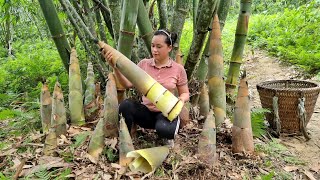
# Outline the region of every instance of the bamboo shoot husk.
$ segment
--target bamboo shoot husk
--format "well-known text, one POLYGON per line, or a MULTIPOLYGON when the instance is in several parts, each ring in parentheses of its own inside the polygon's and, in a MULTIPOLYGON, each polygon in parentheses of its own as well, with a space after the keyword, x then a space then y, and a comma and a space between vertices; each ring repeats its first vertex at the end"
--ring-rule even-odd
POLYGON ((41 119, 43 132, 44 134, 48 133, 51 125, 51 121, 52 105, 52 101, 49 89, 47 82, 43 82, 43 83, 41 91, 40 99, 41 103, 40 109, 41 115, 41 119))
POLYGON ((247 152, 253 152, 254 150, 253 138, 252 131, 251 123, 250 106, 248 84, 244 73, 241 80, 239 85, 237 99, 235 105, 234 117, 234 121, 232 129, 232 152, 236 153, 247 152))
POLYGON ((87 68, 87 77, 85 81, 86 87, 84 104, 84 108, 85 118, 88 122, 96 120, 96 119, 98 116, 99 110, 99 106, 97 101, 96 92, 95 78, 94 75, 93 66, 91 62, 89 62, 87 68))
POLYGON ((205 120, 208 114, 210 109, 209 100, 208 88, 206 84, 204 82, 200 90, 199 102, 200 114, 205 120))
POLYGON ((106 88, 105 96, 104 101, 104 113, 105 125, 107 129, 107 131, 105 131, 105 136, 108 137, 114 137, 118 136, 118 120, 119 122, 118 115, 118 105, 117 92, 115 79, 113 74, 110 73, 108 76, 108 80, 106 88))
POLYGON ((216 126, 220 126, 224 121, 226 117, 226 95, 224 77, 224 71, 223 54, 221 38, 221 34, 219 20, 217 15, 215 15, 212 25, 212 30, 210 38, 210 42, 209 51, 210 55, 208 61, 208 79, 209 93, 210 103, 213 107, 214 112, 215 116, 216 126))
POLYGON ((52 109, 51 122, 51 127, 55 128, 56 135, 59 136, 62 134, 65 135, 67 131, 66 124, 67 124, 66 113, 65 105, 64 100, 63 94, 60 83, 57 81, 54 88, 53 95, 52 109))
POLYGON ((119 139, 119 164, 122 166, 128 166, 129 164, 133 159, 134 158, 128 157, 126 156, 128 152, 133 151, 134 151, 134 148, 131 137, 126 124, 125 121, 125 120, 121 115, 120 122, 119 139))
POLYGON ((69 108, 70 112, 71 124, 80 126, 85 124, 84 112, 83 107, 83 94, 81 77, 80 70, 79 62, 77 56, 77 54, 75 48, 72 48, 70 57, 69 76, 69 108))
POLYGON ((215 163, 216 161, 216 133, 215 118, 212 110, 210 110, 204 123, 202 131, 199 138, 198 149, 198 156, 201 161, 211 165, 215 163))
POLYGON ((56 156, 57 140, 57 136, 55 130, 55 128, 50 128, 48 133, 46 137, 43 151, 44 155, 51 156, 56 156))
POLYGON ((135 64, 118 51, 114 49, 110 46, 100 41, 98 45, 106 51, 110 51, 112 54, 112 62, 121 73, 137 88, 139 92, 146 96, 162 113, 166 117, 171 121, 177 117, 181 111, 183 104, 180 100, 169 91, 165 89, 162 85, 155 80, 149 75, 135 64))
POLYGON ((107 130, 105 124, 106 124, 106 120, 104 118, 100 118, 99 122, 98 122, 90 140, 89 146, 88 149, 88 154, 89 154, 97 161, 105 145, 104 141, 105 139, 105 133, 107 130))

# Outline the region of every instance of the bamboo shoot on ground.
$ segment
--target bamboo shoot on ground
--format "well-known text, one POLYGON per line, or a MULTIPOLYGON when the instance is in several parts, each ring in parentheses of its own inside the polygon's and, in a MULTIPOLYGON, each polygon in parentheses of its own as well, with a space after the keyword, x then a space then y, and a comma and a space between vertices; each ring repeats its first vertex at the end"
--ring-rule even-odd
POLYGON ((232 130, 232 152, 236 153, 247 152, 253 152, 254 150, 253 137, 251 123, 250 106, 248 85, 245 72, 244 72, 240 81, 237 98, 235 103, 234 120, 232 130))
POLYGON ((77 54, 75 48, 72 48, 70 57, 69 76, 69 108, 70 112, 71 124, 80 126, 85 124, 85 121, 83 107, 83 94, 81 77, 80 70, 79 62, 77 56, 77 54))
POLYGON ((43 82, 42 88, 41 91, 40 99, 41 103, 40 110, 41 114, 41 118, 43 133, 48 133, 51 125, 51 121, 52 105, 52 101, 49 89, 47 82, 43 82))
POLYGON ((94 75, 93 66, 91 62, 89 62, 87 68, 87 77, 85 81, 86 87, 84 104, 84 108, 85 118, 88 122, 96 120, 97 116, 98 118, 99 109, 99 105, 97 101, 96 92, 96 87, 94 75))
POLYGON ((221 34, 219 20, 217 15, 215 15, 212 25, 212 30, 210 38, 209 54, 210 54, 208 61, 208 81, 210 105, 212 105, 214 110, 215 118, 216 123, 215 124, 218 128, 224 121, 226 117, 226 95, 224 77, 224 70, 223 55, 221 38, 221 34))
POLYGON ((121 115, 120 119, 120 123, 119 138, 119 164, 122 166, 128 166, 129 164, 133 159, 134 158, 128 157, 126 156, 128 152, 133 151, 134 151, 134 148, 131 137, 126 124, 125 121, 125 120, 121 115))
POLYGON ((52 109, 51 122, 51 127, 55 128, 56 135, 59 136, 62 134, 65 135, 67 131, 67 126, 66 128, 67 121, 66 116, 66 112, 63 94, 60 83, 57 81, 54 88, 53 95, 52 109))
POLYGON ((43 151, 44 155, 51 156, 56 156, 57 140, 57 136, 55 130, 55 128, 51 128, 50 127, 49 132, 46 137, 43 151))

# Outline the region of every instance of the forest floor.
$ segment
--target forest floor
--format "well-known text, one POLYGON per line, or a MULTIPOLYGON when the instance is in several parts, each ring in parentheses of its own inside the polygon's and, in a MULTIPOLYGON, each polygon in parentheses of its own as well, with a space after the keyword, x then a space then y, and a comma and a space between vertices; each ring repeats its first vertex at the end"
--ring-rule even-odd
MULTIPOLYGON (((320 102, 319 98, 312 117, 306 128, 312 137, 308 142, 302 135, 283 134, 278 138, 271 138, 271 135, 254 139, 255 149, 254 154, 232 154, 231 149, 231 127, 230 118, 217 132, 215 165, 208 165, 200 161, 197 155, 198 140, 202 125, 198 120, 192 119, 177 135, 174 148, 170 150, 169 155, 153 174, 133 173, 117 164, 118 138, 105 139, 106 147, 100 159, 96 162, 86 153, 89 140, 89 134, 93 131, 89 128, 70 127, 67 135, 60 138, 57 151, 58 157, 51 157, 42 155, 44 136, 39 133, 34 133, 27 136, 12 137, 0 140, 13 143, 10 147, 0 150, 0 179, 10 179, 14 176, 26 179, 65 179, 61 177, 69 179, 184 179, 288 179, 320 179, 320 102)), ((256 84, 267 80, 286 79, 305 79, 304 74, 292 66, 285 65, 275 58, 268 56, 264 51, 255 51, 254 55, 246 55, 244 65, 247 71, 247 77, 250 90, 252 107, 261 107, 258 93, 256 89, 256 84)), ((133 140, 135 149, 149 148, 162 145, 153 131, 137 129, 138 136, 133 140)), ((4 130, 9 123, 6 121, 0 121, 0 128, 4 130)), ((312 78, 307 80, 316 81, 312 78)))

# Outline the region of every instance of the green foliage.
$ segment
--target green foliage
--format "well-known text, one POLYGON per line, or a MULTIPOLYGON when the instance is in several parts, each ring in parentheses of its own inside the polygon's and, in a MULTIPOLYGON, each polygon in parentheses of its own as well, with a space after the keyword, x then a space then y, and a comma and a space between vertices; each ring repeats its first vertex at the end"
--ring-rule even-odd
POLYGON ((284 8, 286 8, 293 9, 310 2, 312 0, 302 0, 304 1, 298 0, 256 0, 252 2, 252 11, 255 15, 255 13, 264 14, 272 14, 280 12, 282 12, 284 8))
POLYGON ((14 110, 6 109, 1 110, 1 107, 0 110, 0 120, 2 120, 12 118, 16 116, 17 114, 18 113, 14 110))
POLYGON ((249 28, 250 30, 248 39, 253 47, 264 48, 273 55, 281 57, 289 62, 297 65, 312 73, 319 72, 320 70, 320 43, 316 43, 320 41, 320 31, 318 30, 320 26, 320 14, 319 12, 320 2, 314 0, 309 3, 293 10, 285 9, 284 12, 280 12, 276 14, 268 15, 256 15, 252 17, 249 28))
POLYGON ((79 134, 78 134, 74 137, 75 139, 75 143, 71 145, 72 147, 77 148, 83 144, 86 140, 90 133, 88 132, 83 132, 79 134))
POLYGON ((259 108, 253 108, 251 112, 251 123, 253 135, 255 137, 261 137, 261 136, 266 134, 266 126, 264 122, 265 118, 265 113, 269 113, 271 112, 267 109, 259 108))
POLYGON ((107 159, 111 162, 116 162, 119 158, 117 151, 116 153, 114 149, 107 147, 105 147, 102 153, 103 155, 107 157, 107 159))

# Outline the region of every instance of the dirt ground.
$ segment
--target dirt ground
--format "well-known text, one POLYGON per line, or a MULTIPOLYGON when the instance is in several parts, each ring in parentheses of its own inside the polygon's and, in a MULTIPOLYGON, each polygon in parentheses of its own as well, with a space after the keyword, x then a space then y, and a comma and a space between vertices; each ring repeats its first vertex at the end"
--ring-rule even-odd
MULTIPOLYGON (((318 83, 320 82, 314 77, 308 77, 300 71, 293 66, 289 66, 279 62, 279 60, 273 57, 268 56, 265 52, 261 51, 256 51, 254 56, 250 54, 246 59, 245 66, 247 70, 248 81, 252 96, 252 107, 261 107, 259 96, 256 88, 256 84, 265 81, 271 80, 294 79, 307 80, 318 83)), ((310 168, 313 167, 320 167, 320 98, 318 98, 313 114, 307 126, 307 130, 311 136, 311 140, 307 141, 305 139, 302 135, 300 136, 290 136, 286 134, 281 134, 280 139, 283 144, 293 153, 295 153, 298 157, 306 162, 310 168)))

